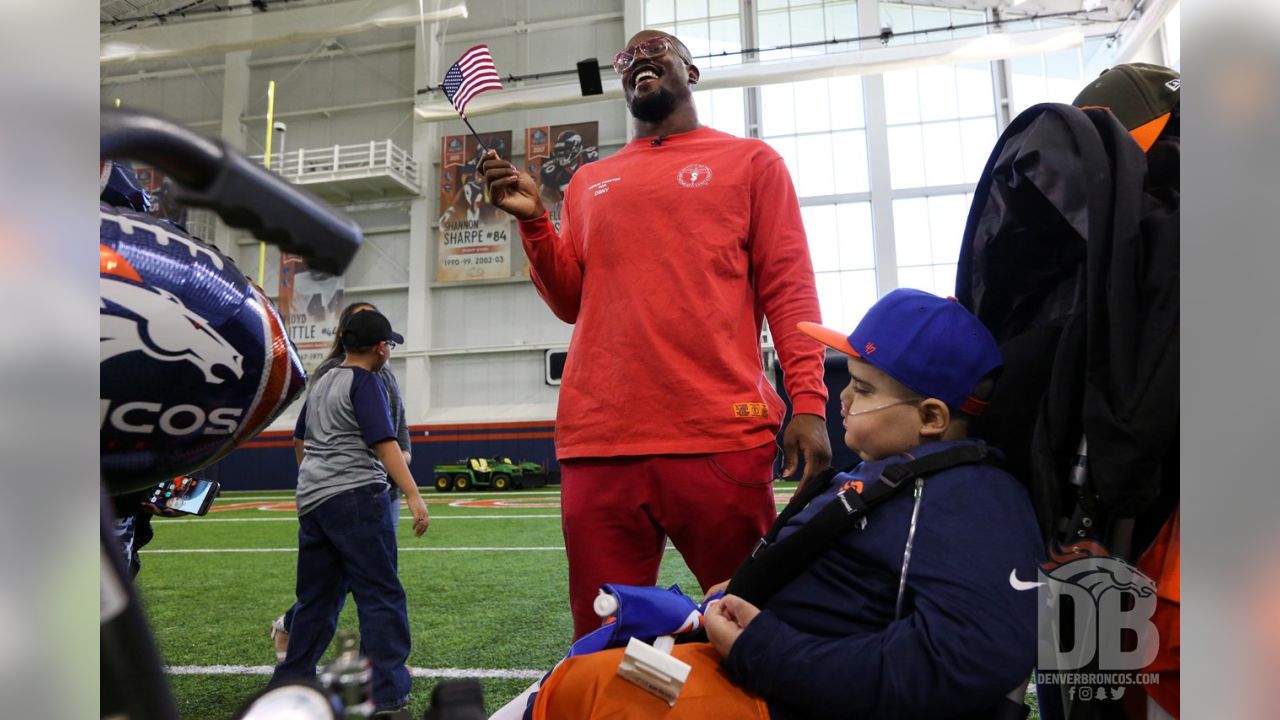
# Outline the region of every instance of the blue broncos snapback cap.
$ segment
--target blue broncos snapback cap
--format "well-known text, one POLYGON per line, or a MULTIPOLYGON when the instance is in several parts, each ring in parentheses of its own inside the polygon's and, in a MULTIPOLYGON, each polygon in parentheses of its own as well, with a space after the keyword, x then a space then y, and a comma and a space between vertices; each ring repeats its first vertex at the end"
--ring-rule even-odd
POLYGON ((953 299, 946 299, 916 289, 897 289, 888 293, 872 306, 854 330, 849 335, 809 322, 798 323, 801 331, 828 346, 852 356, 862 358, 921 396, 940 399, 953 409, 972 415, 980 415, 986 404, 968 395, 986 375, 1003 364, 996 340, 978 319, 953 299))

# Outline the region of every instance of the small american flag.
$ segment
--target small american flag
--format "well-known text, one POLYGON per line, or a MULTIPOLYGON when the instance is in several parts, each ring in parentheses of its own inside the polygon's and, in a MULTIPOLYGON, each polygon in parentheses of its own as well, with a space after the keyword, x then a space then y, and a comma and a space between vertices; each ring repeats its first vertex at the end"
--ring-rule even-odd
POLYGON ((478 45, 466 51, 458 61, 453 64, 447 72, 442 83, 445 94, 459 113, 465 118, 465 106, 476 95, 487 90, 502 89, 501 82, 487 45, 478 45))

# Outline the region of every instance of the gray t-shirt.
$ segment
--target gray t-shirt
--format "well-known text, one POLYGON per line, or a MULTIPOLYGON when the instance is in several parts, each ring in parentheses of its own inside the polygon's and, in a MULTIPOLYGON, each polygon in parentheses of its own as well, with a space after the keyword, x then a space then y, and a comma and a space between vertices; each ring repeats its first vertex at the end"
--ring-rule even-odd
POLYGON ((387 392, 377 374, 360 368, 339 366, 327 372, 311 384, 293 436, 303 441, 304 455, 298 474, 297 503, 299 516, 305 515, 327 499, 343 492, 369 484, 388 486, 386 469, 373 451, 371 446, 396 438, 387 402, 387 392))
MULTIPOLYGON (((377 372, 383 382, 386 389, 389 408, 396 432, 397 443, 404 452, 411 453, 412 449, 405 410, 398 383, 388 363, 377 372)), ((324 360, 310 375, 309 383, 314 384, 330 370, 341 365, 345 360, 345 354, 340 354, 335 357, 324 360)))

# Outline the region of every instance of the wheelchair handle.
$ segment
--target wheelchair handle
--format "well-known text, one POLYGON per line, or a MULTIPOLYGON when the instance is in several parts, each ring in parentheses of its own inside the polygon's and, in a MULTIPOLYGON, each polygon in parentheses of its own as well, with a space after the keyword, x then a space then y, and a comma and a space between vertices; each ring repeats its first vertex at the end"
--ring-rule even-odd
POLYGON ((303 257, 309 268, 336 275, 343 274, 364 241, 359 224, 312 195, 258 165, 220 139, 207 138, 157 115, 124 108, 103 108, 100 121, 100 159, 134 159, 148 163, 172 177, 179 185, 177 200, 185 205, 212 209, 228 225, 249 230, 256 238, 303 257))

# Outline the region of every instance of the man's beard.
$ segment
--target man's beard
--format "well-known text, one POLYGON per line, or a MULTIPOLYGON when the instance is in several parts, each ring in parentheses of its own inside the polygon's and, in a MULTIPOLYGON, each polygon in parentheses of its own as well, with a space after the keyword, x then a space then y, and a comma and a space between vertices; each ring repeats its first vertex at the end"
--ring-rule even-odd
POLYGON ((628 106, 633 117, 644 122, 655 123, 662 121, 674 111, 676 106, 676 99, 673 93, 665 87, 659 89, 643 97, 633 96, 628 106))

